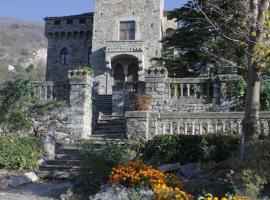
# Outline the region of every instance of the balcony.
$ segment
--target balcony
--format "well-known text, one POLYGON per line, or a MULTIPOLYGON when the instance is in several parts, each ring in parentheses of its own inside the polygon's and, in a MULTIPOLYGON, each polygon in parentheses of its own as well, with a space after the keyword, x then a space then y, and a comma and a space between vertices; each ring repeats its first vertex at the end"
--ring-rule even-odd
POLYGON ((126 41, 107 41, 106 50, 106 52, 110 53, 117 52, 143 52, 143 41, 134 41, 128 40, 126 41))

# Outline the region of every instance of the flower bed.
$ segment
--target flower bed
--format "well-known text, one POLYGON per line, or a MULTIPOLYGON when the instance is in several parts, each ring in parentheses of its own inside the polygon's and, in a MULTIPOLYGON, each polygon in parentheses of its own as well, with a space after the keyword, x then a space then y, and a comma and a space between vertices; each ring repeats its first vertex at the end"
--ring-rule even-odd
POLYGON ((158 200, 188 200, 193 198, 192 195, 188 194, 180 189, 181 187, 181 182, 172 174, 166 174, 156 169, 151 166, 144 165, 135 161, 129 162, 131 163, 116 166, 116 167, 112 168, 109 178, 110 182, 120 184, 125 186, 129 188, 137 188, 142 187, 152 189, 155 193, 158 200))

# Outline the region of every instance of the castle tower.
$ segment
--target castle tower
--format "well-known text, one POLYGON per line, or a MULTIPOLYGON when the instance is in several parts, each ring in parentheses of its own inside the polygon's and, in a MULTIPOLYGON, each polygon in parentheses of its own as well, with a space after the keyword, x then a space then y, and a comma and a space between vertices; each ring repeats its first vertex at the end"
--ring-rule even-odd
POLYGON ((92 43, 93 13, 85 13, 85 14, 69 16, 57 17, 47 17, 44 19, 46 23, 45 28, 45 35, 48 40, 48 54, 47 58, 46 79, 48 81, 62 81, 67 80, 67 75, 68 70, 73 70, 90 65, 90 59, 92 43))
POLYGON ((125 82, 143 80, 144 70, 150 67, 152 58, 161 56, 162 46, 160 42, 163 34, 163 16, 164 0, 96 0, 95 5, 93 32, 93 38, 91 63, 95 71, 95 79, 99 84, 99 94, 111 94, 113 85, 120 85, 125 82))

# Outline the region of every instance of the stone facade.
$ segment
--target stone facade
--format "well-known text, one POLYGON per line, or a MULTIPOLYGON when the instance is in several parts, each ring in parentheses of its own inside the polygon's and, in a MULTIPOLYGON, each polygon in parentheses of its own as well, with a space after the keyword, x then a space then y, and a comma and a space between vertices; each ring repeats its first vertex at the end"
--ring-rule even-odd
POLYGON ((49 17, 45 18, 46 23, 45 34, 48 39, 48 57, 46 79, 48 81, 55 81, 66 80, 67 71, 90 65, 94 68, 95 80, 97 86, 96 90, 98 94, 111 94, 116 77, 124 76, 118 80, 125 82, 144 79, 144 69, 150 68, 152 57, 161 57, 162 45, 160 42, 164 35, 176 28, 177 24, 173 19, 169 19, 164 11, 164 0, 96 0, 94 13, 88 13, 80 15, 60 17, 49 17), (134 38, 130 39, 122 39, 120 36, 120 27, 121 22, 130 22, 134 23, 134 38), (118 71, 114 69, 116 64, 121 64, 122 69, 118 71))
MULTIPOLYGON (((92 134, 101 134, 105 132, 111 134, 127 129, 126 135, 129 139, 148 140, 159 134, 204 134, 221 132, 228 134, 239 134, 241 130, 241 125, 243 113, 229 113, 230 105, 224 106, 224 102, 230 102, 226 98, 227 86, 239 80, 239 76, 231 75, 221 75, 210 77, 184 78, 169 78, 167 69, 152 62, 152 58, 161 56, 163 46, 160 41, 163 37, 172 35, 178 26, 174 19, 170 19, 164 9, 164 0, 96 0, 94 13, 88 13, 80 15, 61 17, 45 17, 46 25, 45 33, 48 39, 48 56, 46 82, 36 85, 36 94, 46 100, 56 99, 66 102, 66 106, 53 111, 47 116, 35 116, 37 127, 44 127, 39 132, 47 134, 51 132, 59 138, 67 139, 68 135, 72 135, 71 140, 78 138, 87 138, 92 134), (143 112, 134 111, 137 93, 148 93, 152 98, 152 102, 147 111, 143 112), (94 72, 93 77, 87 75, 86 71, 79 69, 91 65, 94 72), (92 105, 92 97, 99 100, 96 105, 92 105)), ((261 133, 269 136, 270 113, 264 111, 260 118, 261 133)))

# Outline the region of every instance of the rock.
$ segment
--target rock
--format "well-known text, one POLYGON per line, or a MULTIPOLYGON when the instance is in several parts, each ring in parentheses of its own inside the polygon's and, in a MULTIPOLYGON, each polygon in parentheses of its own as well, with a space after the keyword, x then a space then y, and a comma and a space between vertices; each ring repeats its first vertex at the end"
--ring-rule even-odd
POLYGON ((140 190, 129 189, 124 187, 120 185, 113 185, 109 187, 105 187, 101 192, 89 197, 90 200, 133 200, 136 193, 136 197, 140 199, 146 199, 144 198, 150 199, 154 199, 154 193, 150 190, 138 189, 140 190))
POLYGON ((3 179, 1 180, 0 181, 0 189, 3 189, 1 190, 6 189, 8 188, 8 179, 3 179))
POLYGON ((7 175, 8 171, 5 169, 0 169, 0 177, 2 177, 6 175, 7 175))
POLYGON ((59 132, 55 132, 54 135, 57 141, 59 141, 63 140, 69 136, 65 133, 59 132))
POLYGON ((40 158, 38 161, 38 165, 40 165, 44 164, 44 163, 46 160, 46 158, 44 157, 40 158))
POLYGON ((30 182, 27 177, 23 176, 11 176, 8 180, 8 186, 12 188, 16 188, 20 186, 24 185, 30 182))
POLYGON ((44 142, 44 150, 45 154, 48 159, 54 159, 55 157, 55 146, 56 142, 54 137, 50 135, 49 135, 47 136, 46 137, 46 138, 44 142))
POLYGON ((181 173, 187 178, 192 178, 199 175, 202 171, 200 165, 198 164, 189 164, 182 166, 180 170, 181 173))
POLYGON ((158 169, 162 171, 163 172, 167 172, 176 171, 180 169, 181 169, 181 167, 180 163, 175 163, 177 164, 165 164, 158 167, 158 169))
POLYGON ((28 172, 30 173, 26 173, 24 174, 27 179, 28 177, 28 181, 29 180, 32 182, 36 182, 40 179, 39 178, 34 172, 28 172))

